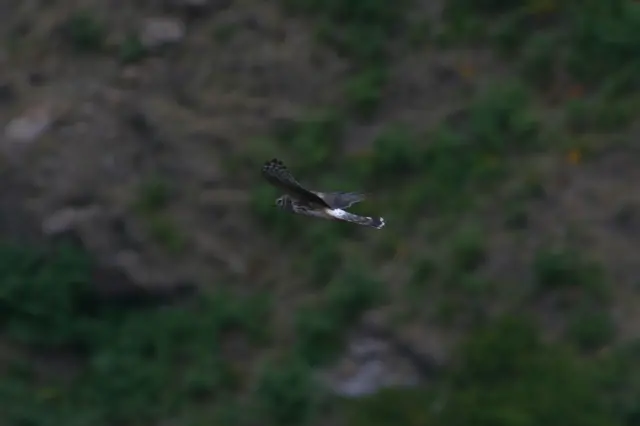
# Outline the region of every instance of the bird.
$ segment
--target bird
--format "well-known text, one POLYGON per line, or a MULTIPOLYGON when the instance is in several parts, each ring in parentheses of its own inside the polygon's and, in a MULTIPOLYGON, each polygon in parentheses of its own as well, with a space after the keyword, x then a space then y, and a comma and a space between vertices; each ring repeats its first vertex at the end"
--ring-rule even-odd
POLYGON ((365 194, 353 192, 322 192, 309 190, 300 184, 280 159, 274 158, 265 163, 262 168, 262 175, 268 182, 285 193, 274 201, 276 206, 282 210, 314 217, 353 223, 358 225, 381 229, 386 225, 383 217, 371 217, 356 215, 345 210, 351 206, 364 200, 365 194))

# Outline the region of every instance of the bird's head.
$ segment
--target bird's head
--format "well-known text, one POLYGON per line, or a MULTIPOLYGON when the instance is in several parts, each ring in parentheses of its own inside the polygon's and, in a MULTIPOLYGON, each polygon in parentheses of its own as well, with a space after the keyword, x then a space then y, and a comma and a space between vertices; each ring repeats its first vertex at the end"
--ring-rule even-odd
POLYGON ((285 195, 278 198, 277 198, 275 203, 278 208, 282 209, 287 210, 291 208, 291 198, 286 195, 285 195))

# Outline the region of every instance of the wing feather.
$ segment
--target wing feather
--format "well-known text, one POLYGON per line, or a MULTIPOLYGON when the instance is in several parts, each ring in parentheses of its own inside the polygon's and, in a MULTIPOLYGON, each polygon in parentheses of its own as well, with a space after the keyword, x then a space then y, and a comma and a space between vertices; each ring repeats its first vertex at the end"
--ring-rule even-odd
POLYGON ((274 186, 282 190, 301 201, 318 204, 324 207, 331 207, 326 201, 315 193, 302 186, 293 176, 281 160, 275 158, 263 164, 262 171, 263 177, 274 186))

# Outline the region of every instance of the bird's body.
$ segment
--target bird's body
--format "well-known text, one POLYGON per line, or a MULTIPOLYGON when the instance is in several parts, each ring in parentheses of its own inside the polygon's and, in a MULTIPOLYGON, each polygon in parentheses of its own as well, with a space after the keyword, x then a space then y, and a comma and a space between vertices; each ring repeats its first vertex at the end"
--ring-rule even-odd
POLYGON ((385 225, 384 219, 380 217, 368 217, 356 215, 345 210, 352 205, 365 199, 364 194, 349 192, 317 192, 306 189, 295 179, 280 160, 274 159, 269 161, 263 166, 262 174, 271 184, 287 192, 276 200, 276 205, 281 209, 298 214, 327 219, 344 221, 380 229, 385 225))

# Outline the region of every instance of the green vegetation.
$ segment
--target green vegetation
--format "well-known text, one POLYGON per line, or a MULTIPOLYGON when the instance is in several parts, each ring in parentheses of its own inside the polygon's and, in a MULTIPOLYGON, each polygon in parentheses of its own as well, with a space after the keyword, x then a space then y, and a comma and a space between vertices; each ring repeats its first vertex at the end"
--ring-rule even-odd
POLYGON ((364 118, 371 119, 381 101, 382 93, 388 80, 387 72, 389 63, 389 58, 393 56, 389 45, 403 30, 411 0, 399 0, 391 7, 383 0, 329 0, 325 1, 309 0, 281 0, 286 9, 294 13, 312 16, 316 24, 316 33, 319 40, 335 49, 337 53, 352 60, 354 71, 344 86, 345 99, 349 109, 364 118))
POLYGON ((175 222, 171 218, 166 215, 153 215, 148 218, 146 224, 150 237, 170 253, 174 255, 179 255, 183 253, 188 246, 188 237, 182 233, 175 222))
POLYGON ((406 211, 417 213, 436 206, 439 211, 451 211, 470 206, 478 190, 495 185, 507 176, 511 159, 536 149, 537 143, 538 124, 530 109, 528 93, 519 83, 504 82, 500 85, 491 86, 474 98, 470 106, 464 112, 464 125, 450 126, 445 122, 427 135, 416 135, 401 126, 392 126, 384 130, 374 142, 374 148, 370 158, 363 157, 356 169, 360 171, 359 181, 364 185, 368 182, 391 187, 412 182, 411 190, 396 194, 403 199, 397 200, 406 211))
POLYGON ((137 35, 131 34, 124 40, 120 46, 119 51, 119 56, 120 60, 123 64, 127 64, 136 63, 140 61, 145 58, 148 53, 146 48, 145 48, 137 35))
POLYGON ((153 176, 140 184, 138 190, 138 197, 134 205, 135 210, 141 214, 150 215, 158 212, 167 207, 171 199, 172 193, 169 183, 161 177, 157 176, 153 176))
POLYGON ((541 291, 554 290, 559 291, 563 289, 574 289, 581 293, 586 299, 591 299, 601 304, 606 303, 609 295, 601 267, 593 262, 586 259, 574 250, 555 248, 544 248, 537 252, 534 260, 533 269, 536 288, 541 291))
MULTIPOLYGON (((624 418, 632 419, 637 411, 629 392, 640 397, 639 377, 629 375, 622 365, 631 361, 624 349, 596 359, 581 359, 566 346, 542 343, 532 322, 518 317, 504 317, 479 327, 459 349, 459 355, 445 376, 430 389, 390 390, 359 401, 341 402, 329 397, 314 380, 310 365, 327 362, 340 348, 340 336, 358 314, 386 299, 381 284, 359 269, 347 270, 343 279, 330 284, 323 298, 315 308, 301 307, 296 325, 297 349, 284 358, 264 363, 255 383, 225 346, 228 339, 244 338, 254 351, 270 342, 272 299, 263 294, 241 296, 225 291, 202 295, 187 305, 137 309, 109 306, 92 297, 89 284, 92 261, 78 249, 65 246, 44 251, 4 244, 1 251, 3 262, 0 271, 3 332, 25 348, 58 349, 58 355, 75 361, 68 372, 43 374, 38 360, 27 361, 22 354, 9 358, 0 393, 4 405, 3 418, 8 424, 79 425, 89 421, 95 425, 135 422, 152 423, 168 416, 186 420, 197 414, 201 418, 225 419, 229 425, 242 425, 259 418, 265 424, 308 424, 337 408, 348 413, 349 425, 391 425, 400 420, 409 425, 464 424, 474 421, 505 425, 536 424, 544 419, 575 425, 624 425, 624 418), (209 404, 222 404, 212 412, 209 404)), ((610 325, 602 316, 575 323, 571 329, 581 349, 594 349, 610 341, 610 325)))
POLYGON ((66 39, 75 50, 79 52, 90 53, 94 53, 102 51, 104 47, 107 33, 104 24, 100 21, 88 11, 81 11, 71 15, 63 26, 63 33, 66 39))
POLYGON ((142 182, 138 188, 138 197, 133 203, 132 208, 143 220, 150 238, 161 246, 169 253, 176 255, 183 254, 188 245, 188 238, 179 228, 167 210, 173 196, 173 191, 169 183, 164 179, 158 176, 154 176, 142 182))
POLYGON ((592 351, 601 349, 612 342, 615 337, 616 327, 614 322, 609 313, 601 310, 596 310, 589 306, 578 308, 570 320, 567 333, 568 337, 574 341, 581 350, 588 351, 592 351))
POLYGON ((324 297, 313 306, 302 306, 296 317, 295 329, 297 338, 296 351, 305 362, 311 365, 323 364, 333 359, 343 347, 342 339, 346 330, 366 311, 382 304, 386 298, 386 292, 381 282, 375 279, 360 268, 351 267, 342 274, 328 284, 324 292, 324 297))
POLYGON ((272 425, 299 425, 308 424, 322 413, 323 396, 319 387, 315 384, 309 367, 294 358, 293 360, 284 360, 277 364, 273 363, 265 365, 259 377, 255 393, 257 412, 264 414, 263 420, 272 425))
POLYGON ((36 250, 4 244, 0 248, 0 274, 2 279, 1 296, 3 329, 17 340, 33 345, 56 346, 74 345, 78 343, 76 334, 80 331, 75 316, 82 307, 82 303, 88 292, 90 260, 82 253, 78 253, 68 247, 59 248, 52 259, 48 260, 49 254, 44 250, 36 250))
POLYGON ((25 350, 39 348, 45 352, 57 350, 59 355, 69 360, 69 371, 58 372, 53 369, 43 377, 38 377, 38 371, 50 367, 26 360, 27 352, 9 358, 6 365, 11 373, 3 381, 0 393, 3 403, 3 423, 48 425, 81 424, 107 425, 112 423, 151 422, 182 412, 180 408, 190 404, 196 409, 208 401, 223 397, 244 386, 244 377, 232 357, 226 356, 224 350, 225 341, 232 335, 244 338, 253 349, 268 341, 271 300, 266 295, 238 296, 222 291, 205 295, 185 306, 129 309, 102 303, 89 291, 91 262, 84 253, 72 247, 63 247, 47 252, 6 245, 1 250, 3 264, 0 272, 2 313, 2 329, 14 342, 21 343, 25 350))
POLYGON ((475 229, 463 229, 459 234, 455 236, 451 244, 452 246, 452 266, 457 270, 464 272, 469 272, 477 269, 485 259, 486 253, 484 246, 485 236, 479 231, 475 229))
POLYGON ((512 56, 517 52, 521 52, 528 66, 524 68, 526 74, 536 78, 544 77, 545 70, 551 63, 562 66, 578 81, 595 88, 611 81, 612 76, 620 76, 622 86, 633 87, 635 79, 630 76, 631 70, 637 70, 640 65, 640 61, 629 54, 640 47, 640 39, 634 29, 640 24, 640 16, 637 3, 627 0, 616 0, 609 2, 600 2, 596 0, 580 1, 529 0, 517 1, 486 1, 452 0, 447 2, 445 14, 448 18, 448 33, 458 39, 483 39, 496 45, 500 51, 512 56), (491 26, 484 24, 487 18, 497 20, 497 25, 491 26))

